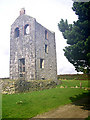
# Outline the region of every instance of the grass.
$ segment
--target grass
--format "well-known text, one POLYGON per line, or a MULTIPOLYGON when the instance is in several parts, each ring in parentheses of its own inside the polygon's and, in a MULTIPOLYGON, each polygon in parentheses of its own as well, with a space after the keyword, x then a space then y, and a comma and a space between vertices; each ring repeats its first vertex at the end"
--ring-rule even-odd
POLYGON ((62 79, 71 80, 90 80, 90 75, 88 74, 66 74, 62 75, 58 75, 58 79, 62 79))
MULTIPOLYGON (((29 93, 23 93, 7 95, 2 95, 2 117, 5 118, 31 118, 37 115, 38 114, 40 114, 48 111, 52 109, 54 109, 60 106, 71 103, 73 101, 69 98, 74 97, 74 98, 78 95, 82 96, 83 94, 88 93, 88 91, 83 89, 71 88, 70 87, 74 85, 74 86, 78 85, 79 87, 80 81, 71 81, 63 80, 62 83, 63 86, 69 86, 66 88, 60 88, 60 85, 59 85, 55 88, 50 89, 41 91, 36 91, 29 93)), ((88 81, 82 81, 83 83, 82 82, 83 87, 88 87, 88 81)))
POLYGON ((86 81, 82 80, 84 81, 80 80, 61 80, 62 82, 62 84, 65 88, 65 86, 69 87, 73 87, 77 86, 80 87, 80 81, 82 83, 82 87, 90 87, 89 85, 90 85, 89 83, 88 85, 88 81, 84 80, 86 81))

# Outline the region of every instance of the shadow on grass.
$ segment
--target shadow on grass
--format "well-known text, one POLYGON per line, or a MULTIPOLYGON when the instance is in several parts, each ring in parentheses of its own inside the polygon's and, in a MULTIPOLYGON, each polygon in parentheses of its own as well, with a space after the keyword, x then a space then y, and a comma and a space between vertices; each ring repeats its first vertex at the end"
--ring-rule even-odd
POLYGON ((89 99, 90 93, 90 91, 89 91, 86 93, 80 94, 73 97, 70 97, 70 100, 73 102, 71 103, 77 106, 81 106, 81 109, 88 110, 90 110, 90 102, 89 104, 90 98, 89 99))

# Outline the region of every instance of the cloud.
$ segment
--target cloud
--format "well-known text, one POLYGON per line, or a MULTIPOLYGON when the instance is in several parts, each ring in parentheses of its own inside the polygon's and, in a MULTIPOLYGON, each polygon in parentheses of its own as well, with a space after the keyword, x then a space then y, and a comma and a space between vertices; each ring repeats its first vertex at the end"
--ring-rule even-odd
POLYGON ((0 78, 7 77, 9 77, 9 56, 5 55, 1 54, 3 55, 0 54, 1 58, 0 59, 0 78))
POLYGON ((67 44, 66 45, 66 41, 63 37, 62 34, 58 29, 58 22, 59 22, 61 18, 66 19, 68 19, 69 23, 73 23, 73 21, 77 20, 77 16, 75 14, 72 10, 71 8, 73 3, 72 0, 0 0, 0 13, 2 16, 0 19, 0 34, 0 57, 1 55, 0 62, 0 77, 8 77, 9 75, 9 68, 10 44, 10 33, 11 25, 19 15, 19 12, 22 7, 25 7, 26 11, 26 14, 31 16, 35 18, 41 24, 52 31, 54 31, 56 36, 56 42, 57 60, 57 69, 58 73, 71 73, 73 70, 73 74, 75 72, 74 69, 66 59, 64 55, 63 49, 67 44))

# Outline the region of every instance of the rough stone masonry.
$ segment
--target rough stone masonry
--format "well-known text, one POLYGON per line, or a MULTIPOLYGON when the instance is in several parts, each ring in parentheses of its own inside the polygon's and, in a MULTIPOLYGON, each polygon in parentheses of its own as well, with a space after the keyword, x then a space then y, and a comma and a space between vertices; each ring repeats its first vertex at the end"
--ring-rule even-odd
POLYGON ((10 79, 12 79, 16 80, 20 78, 24 78, 26 80, 57 80, 57 71, 56 54, 56 48, 55 37, 55 33, 51 31, 44 27, 36 21, 36 19, 29 16, 25 14, 25 10, 26 9, 22 8, 19 16, 11 26, 10 41, 10 79))

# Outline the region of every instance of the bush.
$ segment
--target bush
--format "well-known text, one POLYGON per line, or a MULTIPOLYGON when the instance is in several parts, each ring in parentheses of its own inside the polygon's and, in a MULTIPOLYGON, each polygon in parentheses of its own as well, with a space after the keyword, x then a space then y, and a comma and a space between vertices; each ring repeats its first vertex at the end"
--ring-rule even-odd
POLYGON ((71 80, 90 80, 90 74, 65 74, 63 75, 58 75, 58 79, 62 79, 71 80))

